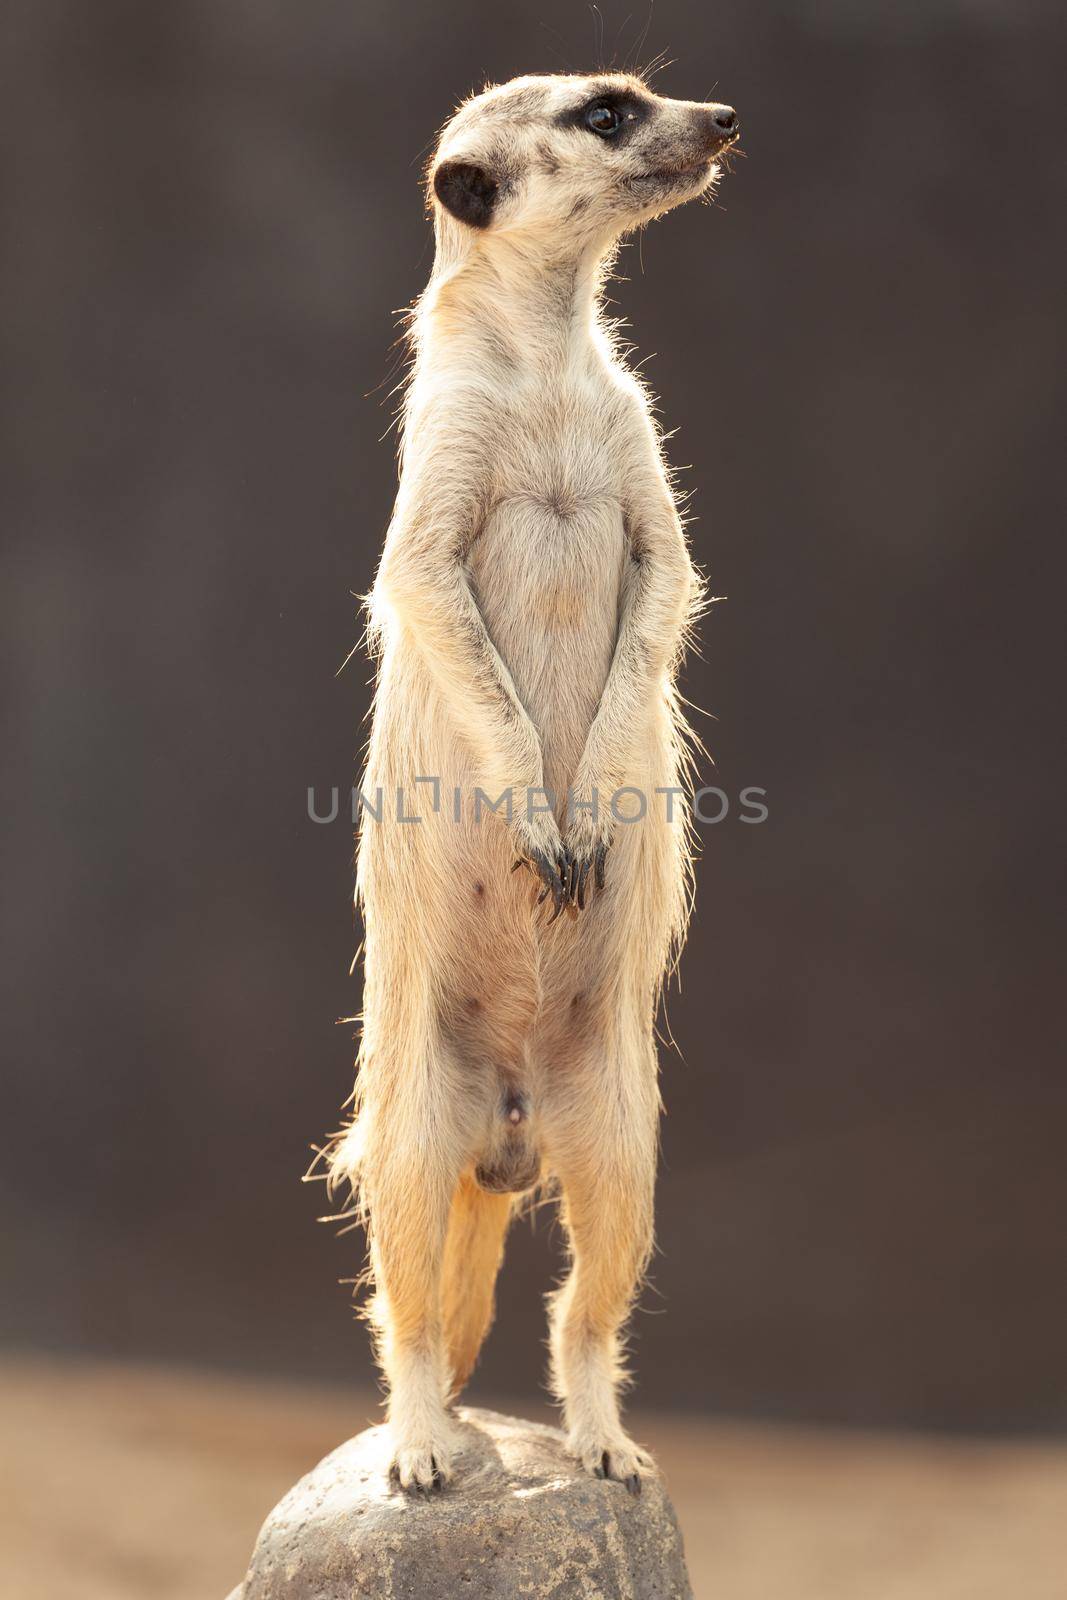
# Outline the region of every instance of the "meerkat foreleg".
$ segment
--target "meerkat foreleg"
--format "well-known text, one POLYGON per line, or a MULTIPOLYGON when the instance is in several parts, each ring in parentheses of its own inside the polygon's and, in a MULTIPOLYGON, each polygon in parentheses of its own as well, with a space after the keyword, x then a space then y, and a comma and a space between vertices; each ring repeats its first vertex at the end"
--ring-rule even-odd
POLYGON ((569 863, 551 807, 532 811, 527 796, 543 791, 544 767, 540 738, 518 694, 511 674, 494 646, 470 587, 464 561, 476 521, 477 465, 459 460, 452 440, 446 462, 437 461, 429 448, 419 480, 404 489, 388 534, 376 584, 376 597, 390 608, 409 631, 478 760, 481 778, 494 796, 507 792, 517 856, 535 871, 559 908, 569 863), (440 490, 433 494, 433 485, 457 480, 469 486, 456 494, 449 514, 442 515, 440 490))
POLYGON ((634 482, 626 521, 632 561, 622 599, 618 636, 611 667, 571 788, 577 804, 565 832, 565 848, 570 852, 572 896, 582 906, 589 888, 604 886, 607 854, 615 830, 609 802, 618 789, 630 782, 635 739, 640 739, 653 696, 660 690, 677 653, 699 589, 678 514, 659 460, 650 455, 647 470, 634 482))

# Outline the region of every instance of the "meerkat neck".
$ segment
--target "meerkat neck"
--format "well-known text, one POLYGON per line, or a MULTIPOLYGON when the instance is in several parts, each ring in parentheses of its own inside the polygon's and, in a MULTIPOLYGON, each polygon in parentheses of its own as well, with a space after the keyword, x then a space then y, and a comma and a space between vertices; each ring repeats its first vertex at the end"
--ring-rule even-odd
POLYGON ((492 253, 473 255, 463 262, 434 273, 419 310, 419 349, 432 345, 437 355, 443 343, 455 342, 466 347, 489 346, 519 366, 532 369, 554 368, 587 351, 599 334, 600 297, 607 264, 604 254, 595 252, 535 257, 499 243, 492 253))

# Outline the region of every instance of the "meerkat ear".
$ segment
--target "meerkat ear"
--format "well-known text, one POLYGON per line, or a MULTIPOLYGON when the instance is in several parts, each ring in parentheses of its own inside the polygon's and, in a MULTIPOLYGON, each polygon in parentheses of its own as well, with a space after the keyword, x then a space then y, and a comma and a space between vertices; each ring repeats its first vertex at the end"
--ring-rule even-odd
POLYGON ((438 201, 459 221, 476 228, 487 228, 491 221, 500 186, 486 169, 476 164, 459 160, 446 160, 437 167, 433 179, 433 188, 438 201))

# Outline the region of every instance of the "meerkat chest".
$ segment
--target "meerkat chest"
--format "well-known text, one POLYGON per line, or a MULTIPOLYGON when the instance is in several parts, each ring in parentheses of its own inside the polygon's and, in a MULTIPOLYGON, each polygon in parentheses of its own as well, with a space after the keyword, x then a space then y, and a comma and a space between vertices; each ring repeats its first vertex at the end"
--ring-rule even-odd
MULTIPOLYGON (((469 568, 484 611, 497 640, 534 625, 549 634, 603 636, 604 647, 609 649, 616 623, 620 586, 627 557, 627 541, 618 486, 595 438, 577 429, 571 436, 541 427, 513 437, 509 469, 470 553, 469 568)), ((511 660, 518 641, 509 637, 504 654, 511 660)))
POLYGON ((496 492, 470 556, 471 575, 490 626, 510 661, 519 645, 515 632, 532 627, 547 637, 595 640, 597 652, 611 650, 617 621, 620 588, 627 561, 627 542, 622 509, 624 470, 617 447, 618 435, 599 385, 579 379, 550 388, 531 387, 517 396, 500 421, 493 471, 496 492))
POLYGON ((565 524, 582 520, 591 510, 604 510, 622 499, 622 473, 609 416, 599 413, 592 395, 581 385, 553 394, 535 394, 511 412, 500 437, 501 455, 495 466, 500 500, 524 500, 565 524))

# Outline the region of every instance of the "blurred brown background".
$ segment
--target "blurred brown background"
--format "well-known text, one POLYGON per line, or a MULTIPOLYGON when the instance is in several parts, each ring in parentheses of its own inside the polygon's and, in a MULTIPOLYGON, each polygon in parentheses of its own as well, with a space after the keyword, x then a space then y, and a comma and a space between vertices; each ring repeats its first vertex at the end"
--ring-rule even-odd
MULTIPOLYGON (((1063 78, 1054 9, 1006 0, 790 0, 702 7, 658 0, 652 13, 625 5, 380 4, 12 0, 5 29, 8 195, 0 300, 5 356, 3 984, 7 1083, 2 1139, 3 1340, 17 1348, 370 1383, 366 1342, 337 1279, 355 1275, 360 1245, 315 1225, 322 1191, 298 1185, 310 1144, 334 1126, 351 1081, 353 1011, 350 827, 309 822, 305 791, 354 781, 369 695, 361 656, 343 671, 393 496, 394 313, 422 288, 431 254, 418 183, 422 152, 455 101, 485 79, 670 53, 663 92, 728 99, 741 109, 746 154, 713 209, 690 206, 625 252, 617 291, 695 496, 694 546, 720 596, 687 679, 723 790, 765 787, 770 820, 705 829, 696 923, 668 1018, 681 1054, 664 1051, 665 1134, 654 1283, 636 1320, 635 1363, 644 1407, 823 1422, 1049 1432, 1065 1426, 1064 1077, 1060 1060, 1057 682, 1065 580, 1056 390, 1062 374, 1063 78)), ((529 1404, 543 1366, 541 1298, 559 1258, 545 1218, 514 1232, 481 1384, 529 1404)))

